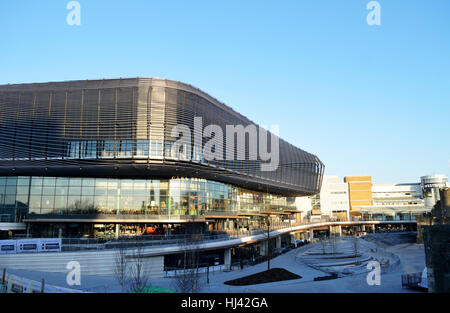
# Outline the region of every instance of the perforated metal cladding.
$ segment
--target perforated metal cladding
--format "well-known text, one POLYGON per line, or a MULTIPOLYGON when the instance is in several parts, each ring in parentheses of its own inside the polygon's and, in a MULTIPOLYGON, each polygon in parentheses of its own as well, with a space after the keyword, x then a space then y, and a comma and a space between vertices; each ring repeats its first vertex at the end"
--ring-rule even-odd
MULTIPOLYGON (((139 79, 131 79, 14 85, 0 86, 0 174, 5 175, 27 175, 26 170, 79 167, 79 176, 95 176, 95 165, 105 177, 105 168, 123 168, 144 166, 147 171, 144 175, 151 176, 153 167, 158 169, 158 176, 200 176, 207 174, 207 178, 286 195, 305 195, 319 192, 324 166, 317 157, 293 146, 280 138, 279 145, 279 167, 274 171, 260 171, 261 159, 249 160, 249 136, 246 137, 244 154, 238 153, 235 145, 234 160, 227 160, 227 141, 231 140, 226 134, 226 125, 254 125, 251 121, 205 93, 189 85, 162 79, 139 79), (216 149, 222 151, 220 160, 206 160, 201 150, 195 148, 194 137, 211 124, 220 126, 223 132, 222 140, 216 143, 216 149), (172 128, 179 124, 188 126, 191 131, 191 155, 174 155, 170 145, 178 139, 171 135, 172 128), (202 127, 194 128, 194 117, 202 117, 202 127), (90 166, 89 174, 80 171, 90 166), (155 164, 164 165, 158 168, 155 164)), ((129 170, 110 174, 116 176, 128 176, 129 170)), ((203 136, 201 148, 212 138, 203 136)), ((257 137, 258 152, 260 142, 257 137)))

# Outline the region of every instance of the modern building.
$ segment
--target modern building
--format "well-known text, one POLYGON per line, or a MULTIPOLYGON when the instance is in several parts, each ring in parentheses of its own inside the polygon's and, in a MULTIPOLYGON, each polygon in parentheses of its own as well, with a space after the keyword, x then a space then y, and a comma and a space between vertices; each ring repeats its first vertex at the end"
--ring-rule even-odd
POLYGON ((350 216, 355 217, 361 216, 360 209, 361 211, 361 206, 365 206, 372 205, 372 181, 371 176, 349 176, 344 178, 344 182, 348 183, 349 190, 350 212, 350 216))
POLYGON ((299 197, 297 201, 298 209, 304 211, 306 216, 313 220, 320 218, 323 216, 329 218, 333 217, 342 220, 347 220, 349 217, 349 205, 348 184, 339 180, 338 176, 324 175, 321 188, 320 193, 309 197, 299 197))
POLYGON ((7 85, 0 86, 0 215, 3 222, 26 222, 29 232, 35 235, 49 237, 94 236, 94 237, 157 233, 184 233, 188 227, 200 232, 258 228, 263 218, 269 214, 275 219, 284 217, 299 218, 294 197, 316 194, 320 191, 324 166, 317 156, 297 148, 253 123, 248 119, 204 92, 187 84, 163 79, 145 78, 97 80, 7 85), (222 136, 229 126, 242 126, 245 136, 222 136), (239 139, 245 143, 243 150, 239 150, 239 139))
POLYGON ((421 184, 419 183, 405 183, 401 184, 373 184, 372 189, 372 205, 367 205, 361 206, 360 213, 367 219, 383 219, 387 220, 408 219, 415 219, 416 216, 425 212, 426 210, 423 198, 421 184))
POLYGON ((421 176, 421 185, 426 207, 432 208, 436 202, 440 200, 440 191, 439 193, 440 188, 445 188, 450 186, 448 182, 448 176, 444 174, 435 174, 431 175, 421 176))

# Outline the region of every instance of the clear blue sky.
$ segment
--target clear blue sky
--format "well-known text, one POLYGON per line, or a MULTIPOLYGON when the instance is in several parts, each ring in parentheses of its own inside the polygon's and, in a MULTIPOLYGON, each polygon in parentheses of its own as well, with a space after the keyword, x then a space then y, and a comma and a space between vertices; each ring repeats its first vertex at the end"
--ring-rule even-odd
POLYGON ((280 136, 295 145, 319 156, 326 166, 326 174, 343 176, 350 175, 372 175, 374 183, 417 182, 421 175, 436 173, 450 174, 450 4, 449 0, 381 0, 381 26, 368 26, 366 22, 368 0, 256 1, 252 0, 128 1, 81 0, 81 26, 67 26, 67 0, 0 0, 0 84, 125 77, 161 77, 185 82, 200 88, 261 125, 280 124, 280 136))

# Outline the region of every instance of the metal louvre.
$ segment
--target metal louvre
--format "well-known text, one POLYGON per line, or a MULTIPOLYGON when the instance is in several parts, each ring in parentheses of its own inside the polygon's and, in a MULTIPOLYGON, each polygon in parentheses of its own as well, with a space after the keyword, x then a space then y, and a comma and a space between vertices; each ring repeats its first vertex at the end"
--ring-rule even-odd
MULTIPOLYGON (((264 172, 260 170, 261 159, 249 160, 249 145, 246 139, 245 156, 234 154, 234 160, 226 160, 227 139, 225 135, 226 125, 254 125, 250 120, 203 92, 187 84, 161 79, 134 78, 96 81, 79 81, 55 83, 9 85, 0 86, 0 175, 48 175, 132 177, 138 172, 140 176, 177 177, 184 175, 194 177, 203 176, 227 183, 233 183, 243 187, 291 196, 319 193, 324 167, 318 158, 280 139, 280 164, 275 171, 264 172), (223 141, 215 143, 223 148, 222 160, 206 160, 199 151, 195 149, 194 117, 202 117, 202 129, 211 124, 219 125, 223 131, 223 141), (171 146, 177 138, 171 136, 171 129, 178 124, 187 125, 191 131, 191 155, 172 155, 171 146)), ((202 137, 202 147, 211 140, 207 137, 202 137)))

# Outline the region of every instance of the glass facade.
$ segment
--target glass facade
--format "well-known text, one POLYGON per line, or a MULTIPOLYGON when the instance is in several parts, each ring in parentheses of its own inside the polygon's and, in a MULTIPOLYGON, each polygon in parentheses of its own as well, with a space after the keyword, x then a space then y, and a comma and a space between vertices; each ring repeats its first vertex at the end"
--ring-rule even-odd
POLYGON ((55 177, 0 177, 0 215, 5 220, 11 221, 20 220, 26 213, 30 218, 34 215, 65 215, 69 214, 120 215, 190 215, 201 216, 212 212, 226 212, 234 214, 240 212, 257 213, 264 210, 272 210, 295 209, 295 198, 291 198, 272 194, 255 192, 227 184, 203 179, 187 178, 178 178, 162 180, 138 179, 55 177))

